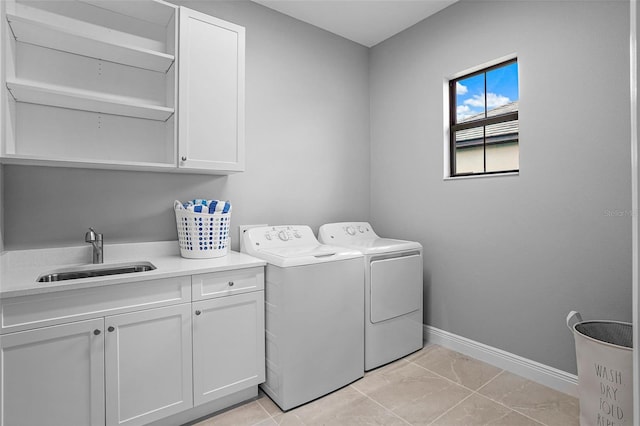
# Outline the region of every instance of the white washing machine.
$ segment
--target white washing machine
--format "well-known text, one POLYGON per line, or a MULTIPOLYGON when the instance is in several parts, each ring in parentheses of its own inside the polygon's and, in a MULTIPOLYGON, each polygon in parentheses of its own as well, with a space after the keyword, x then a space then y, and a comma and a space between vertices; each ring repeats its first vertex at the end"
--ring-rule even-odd
POLYGON ((321 243, 341 246, 358 250, 364 254, 365 286, 365 370, 370 370, 400 358, 423 347, 423 270, 422 247, 418 242, 381 238, 376 234, 370 224, 366 222, 327 223, 319 228, 319 239, 321 243))
POLYGON ((288 410, 334 391, 364 376, 364 308, 361 301, 364 296, 364 273, 362 266, 363 255, 356 250, 320 244, 308 226, 268 226, 248 229, 243 235, 243 251, 266 261, 265 313, 266 317, 266 382, 260 386, 284 410, 288 410))

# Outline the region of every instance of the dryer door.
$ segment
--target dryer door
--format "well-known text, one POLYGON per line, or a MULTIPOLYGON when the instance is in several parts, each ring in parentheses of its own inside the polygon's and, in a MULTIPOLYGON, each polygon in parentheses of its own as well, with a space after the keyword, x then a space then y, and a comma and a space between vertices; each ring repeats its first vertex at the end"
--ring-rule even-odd
POLYGON ((372 261, 370 265, 371 288, 370 297, 370 322, 376 323, 415 311, 421 307, 423 302, 422 259, 422 255, 412 255, 372 261))

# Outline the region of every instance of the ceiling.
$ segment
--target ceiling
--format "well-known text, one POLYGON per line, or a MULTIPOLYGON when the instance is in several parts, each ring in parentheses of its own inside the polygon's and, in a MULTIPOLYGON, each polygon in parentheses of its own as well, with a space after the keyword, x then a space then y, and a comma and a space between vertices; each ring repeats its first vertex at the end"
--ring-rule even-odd
POLYGON ((433 14, 456 2, 458 0, 253 0, 254 2, 354 41, 367 47, 371 47, 411 26, 433 14))

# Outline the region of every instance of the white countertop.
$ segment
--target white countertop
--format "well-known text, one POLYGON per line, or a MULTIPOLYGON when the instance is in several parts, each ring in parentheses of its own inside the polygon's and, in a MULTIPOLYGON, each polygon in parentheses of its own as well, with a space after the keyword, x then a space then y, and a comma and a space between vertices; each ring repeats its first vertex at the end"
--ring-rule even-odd
POLYGON ((152 271, 42 283, 36 282, 39 276, 68 268, 91 265, 91 247, 87 245, 75 247, 9 251, 0 254, 0 299, 5 298, 124 283, 189 275, 264 266, 264 261, 242 253, 230 251, 226 256, 208 259, 188 259, 180 257, 178 241, 104 245, 104 263, 99 267, 125 263, 150 262, 157 268, 152 271))

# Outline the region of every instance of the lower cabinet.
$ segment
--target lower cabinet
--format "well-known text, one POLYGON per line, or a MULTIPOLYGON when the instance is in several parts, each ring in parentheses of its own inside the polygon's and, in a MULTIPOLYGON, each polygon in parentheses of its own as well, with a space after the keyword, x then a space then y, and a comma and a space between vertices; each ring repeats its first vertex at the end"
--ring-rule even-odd
POLYGON ((7 426, 46 425, 51 426, 87 425, 95 426, 104 425, 105 417, 104 392, 104 319, 96 319, 14 333, 0 336, 0 425, 7 426))
POLYGON ((192 350, 191 327, 191 303, 105 317, 105 354, 106 422, 107 426, 123 425, 143 425, 193 407, 192 392, 192 350))
POLYGON ((192 368, 191 303, 54 326, 0 336, 2 383, 0 389, 2 402, 0 412, 2 426, 15 426, 46 425, 50 426, 97 425, 118 425, 142 425, 188 409, 192 407, 192 368))
MULTIPOLYGON (((154 308, 116 314, 0 335, 0 426, 94 426, 145 425, 179 413, 188 417, 191 408, 256 386, 265 381, 265 357, 263 268, 255 268, 256 290, 238 294, 217 292, 213 298, 154 308)), ((246 273, 238 270, 237 274, 222 273, 227 288, 233 286, 235 280, 245 277, 246 273)))
POLYGON ((264 382, 265 374, 264 295, 263 290, 247 293, 193 302, 193 368, 194 404, 199 405, 264 382))

